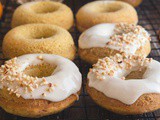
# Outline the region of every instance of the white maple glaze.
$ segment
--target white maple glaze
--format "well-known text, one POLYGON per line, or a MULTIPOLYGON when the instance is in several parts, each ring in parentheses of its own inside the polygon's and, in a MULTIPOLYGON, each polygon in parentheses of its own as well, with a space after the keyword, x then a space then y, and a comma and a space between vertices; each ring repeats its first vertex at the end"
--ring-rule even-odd
POLYGON ((127 44, 123 43, 122 46, 112 45, 107 45, 105 44, 109 42, 113 40, 109 38, 116 33, 114 31, 116 24, 112 23, 101 23, 103 24, 99 24, 92 27, 82 33, 80 37, 78 43, 79 41, 79 48, 83 49, 87 49, 95 47, 105 47, 116 50, 120 51, 120 50, 126 53, 130 54, 134 54, 141 46, 145 45, 145 44, 149 37, 149 34, 143 29, 142 28, 142 32, 145 32, 148 37, 148 38, 142 34, 137 34, 137 36, 141 41, 141 43, 138 43, 136 39, 133 42, 133 44, 127 44))
MULTIPOLYGON (((51 92, 47 92, 46 90, 48 87, 48 85, 44 85, 40 86, 32 91, 33 92, 28 92, 24 94, 24 90, 23 87, 19 87, 17 93, 21 95, 24 99, 43 99, 51 101, 56 102, 63 100, 70 96, 70 95, 75 94, 79 91, 81 87, 82 77, 80 72, 76 65, 71 61, 67 59, 57 55, 45 54, 27 54, 29 55, 24 55, 17 58, 17 62, 19 66, 17 71, 19 72, 23 72, 26 68, 27 67, 31 65, 35 65, 40 64, 44 62, 55 66, 56 64, 56 68, 51 75, 52 76, 44 77, 48 83, 51 83, 56 85, 57 86, 53 86, 53 91, 51 92), (38 56, 42 56, 43 60, 41 60, 37 59, 38 56), (44 92, 45 96, 41 96, 44 92)), ((0 88, 6 87, 12 89, 14 89, 15 88, 17 83, 15 82, 12 83, 14 84, 6 84, 8 83, 4 81, 4 82, 0 84, 0 88)), ((43 80, 41 79, 43 78, 38 78, 39 81, 43 80)))

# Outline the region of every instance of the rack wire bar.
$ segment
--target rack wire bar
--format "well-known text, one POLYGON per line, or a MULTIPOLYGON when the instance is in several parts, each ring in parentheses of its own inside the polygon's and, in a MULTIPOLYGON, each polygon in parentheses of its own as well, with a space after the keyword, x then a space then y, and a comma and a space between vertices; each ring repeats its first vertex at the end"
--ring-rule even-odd
MULTIPOLYGON (((140 115, 126 115, 128 116, 119 115, 115 114, 100 107, 94 103, 88 95, 85 88, 86 84, 86 78, 88 71, 91 66, 80 60, 80 59, 77 55, 77 57, 74 62, 76 63, 80 70, 83 75, 83 81, 82 92, 80 96, 78 101, 72 106, 61 112, 55 115, 52 115, 40 118, 37 120, 160 120, 160 110, 154 111, 156 112, 147 113, 140 115)), ((146 28, 147 30, 151 35, 152 40, 151 42, 152 50, 149 56, 159 61, 160 61, 160 40, 158 40, 158 37, 157 32, 160 28, 160 0, 143 0, 143 3, 137 8, 136 9, 138 13, 139 19, 139 24, 146 28)), ((10 26, 12 15, 15 9, 18 5, 14 0, 6 0, 2 2, 6 5, 5 6, 4 13, 2 18, 0 21, 0 64, 3 64, 6 59, 7 61, 7 59, 3 57, 1 48, 3 39, 5 34, 11 29, 10 26)), ((83 5, 91 1, 92 0, 64 0, 64 3, 68 5, 71 8, 75 15, 79 8, 83 5)), ((33 120, 35 119, 21 117, 9 114, 0 108, 0 120, 33 120)), ((78 38, 80 34, 74 25, 70 30, 71 33, 77 47, 78 44, 78 38)))

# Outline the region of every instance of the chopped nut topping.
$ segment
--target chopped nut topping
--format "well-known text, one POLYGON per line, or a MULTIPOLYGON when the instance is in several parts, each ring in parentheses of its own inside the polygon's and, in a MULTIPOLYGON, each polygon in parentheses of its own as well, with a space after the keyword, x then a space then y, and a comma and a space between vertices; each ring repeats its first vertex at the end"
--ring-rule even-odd
POLYGON ((147 40, 151 40, 150 36, 149 35, 144 28, 138 25, 131 24, 119 23, 120 24, 116 24, 116 26, 114 30, 115 33, 109 38, 112 40, 106 43, 106 47, 111 46, 109 45, 113 45, 116 46, 120 48, 119 51, 124 52, 130 50, 130 46, 136 45, 140 47, 142 47, 147 40), (123 46, 125 47, 122 47, 123 46))
POLYGON ((48 86, 51 87, 52 87, 52 83, 49 83, 48 86))
POLYGON ((123 80, 125 80, 125 77, 120 78, 123 80))
POLYGON ((56 87, 58 85, 54 84, 52 84, 56 87))
POLYGON ((16 96, 19 98, 21 95, 17 93, 16 92, 16 96))
POLYGON ((43 60, 43 57, 42 56, 38 56, 37 59, 42 60, 43 60))
MULTIPOLYGON (((17 58, 13 58, 13 59, 6 61, 5 64, 0 67, 0 84, 5 84, 5 88, 6 87, 8 92, 10 93, 8 94, 12 94, 12 93, 16 94, 17 98, 18 97, 22 96, 19 94, 20 90, 23 90, 24 95, 25 94, 33 92, 33 91, 41 86, 45 86, 44 85, 49 88, 48 92, 54 91, 52 89, 52 83, 48 83, 44 77, 41 79, 36 78, 38 77, 33 77, 25 74, 23 71, 19 71, 19 64, 17 62, 17 58), (11 84, 15 84, 17 86, 15 87, 10 87, 11 84)), ((40 56, 37 58, 42 59, 42 57, 40 56)), ((54 86, 56 86, 55 83, 54 86)), ((44 94, 43 96, 45 96, 44 94)))
MULTIPOLYGON (((104 59, 99 59, 97 63, 93 65, 93 68, 89 70, 91 71, 89 72, 93 72, 94 73, 96 78, 100 80, 104 80, 108 77, 106 76, 115 76, 117 71, 123 69, 127 71, 132 69, 133 67, 137 67, 137 66, 141 68, 141 67, 145 66, 149 63, 150 63, 152 59, 150 58, 146 58, 142 56, 128 55, 124 53, 120 54, 117 54, 113 56, 102 58, 104 59)), ((123 80, 125 80, 125 77, 120 78, 123 80)))
POLYGON ((42 96, 45 97, 47 95, 44 93, 42 93, 42 96))

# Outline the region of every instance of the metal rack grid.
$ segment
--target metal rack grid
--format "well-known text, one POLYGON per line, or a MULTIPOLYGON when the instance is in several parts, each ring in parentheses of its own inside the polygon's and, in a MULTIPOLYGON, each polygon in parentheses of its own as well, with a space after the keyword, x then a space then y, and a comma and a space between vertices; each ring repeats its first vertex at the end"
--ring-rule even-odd
MULTIPOLYGON (((153 112, 140 115, 132 115, 124 116, 115 114, 108 111, 96 105, 91 99, 88 95, 85 88, 86 84, 86 77, 88 70, 91 66, 87 64, 82 61, 77 57, 75 61, 80 70, 83 75, 83 87, 82 92, 79 99, 74 105, 58 114, 37 119, 40 120, 55 120, 53 119, 60 120, 160 120, 160 110, 153 112)), ((139 24, 146 28, 151 35, 152 40, 151 42, 152 50, 149 56, 150 57, 152 57, 157 60, 160 61, 160 44, 158 38, 157 32, 160 27, 160 0, 142 0, 144 1, 137 9, 138 14, 139 18, 139 24)), ((4 36, 10 28, 10 25, 12 14, 14 10, 18 5, 13 1, 8 0, 6 1, 2 1, 5 5, 4 14, 2 19, 0 22, 0 46, 2 46, 2 41, 4 36)), ((73 10, 74 14, 75 14, 80 7, 85 4, 91 1, 92 0, 65 0, 64 3, 66 4, 73 10)), ((20 117, 6 113, 5 111, 0 108, 0 120, 33 120, 26 118, 20 117)), ((73 37, 76 44, 77 46, 78 42, 78 38, 80 34, 74 26, 70 31, 73 37)), ((0 63, 3 64, 3 62, 7 59, 3 58, 1 47, 0 48, 0 63)))

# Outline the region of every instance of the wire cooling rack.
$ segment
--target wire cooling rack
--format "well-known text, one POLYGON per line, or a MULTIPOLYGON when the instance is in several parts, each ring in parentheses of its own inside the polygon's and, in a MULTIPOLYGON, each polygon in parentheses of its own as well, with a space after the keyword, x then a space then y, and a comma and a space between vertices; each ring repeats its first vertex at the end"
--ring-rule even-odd
MULTIPOLYGON (((82 61, 77 57, 75 61, 80 70, 83 75, 83 89, 78 101, 72 106, 69 108, 55 115, 51 115, 46 117, 40 118, 37 120, 160 120, 160 110, 153 112, 140 115, 136 115, 132 116, 133 115, 126 116, 118 115, 110 112, 96 105, 91 99, 88 95, 85 88, 86 84, 86 77, 89 67, 92 67, 82 61)), ((160 61, 160 41, 159 43, 157 32, 159 28, 160 30, 160 0, 143 0, 143 2, 137 9, 137 10, 139 17, 139 24, 146 28, 151 35, 152 40, 151 42, 152 50, 149 56, 150 57, 152 57, 157 60, 160 61)), ((1 40, 0 45, 0 47, 4 36, 10 29, 10 25, 12 14, 13 13, 15 8, 18 6, 14 0, 8 0, 6 1, 2 1, 5 6, 4 13, 2 20, 0 22, 0 40, 1 40)), ((65 5, 66 4, 73 10, 74 14, 75 14, 80 7, 85 4, 91 1, 92 0, 64 0, 65 5)), ((6 113, 5 111, 0 108, 0 120, 35 120, 33 119, 20 117, 6 113)), ((74 39, 76 46, 78 43, 78 38, 80 34, 74 26, 70 31, 74 39)), ((3 62, 7 59, 3 58, 1 47, 0 48, 0 63, 3 64, 3 62)))

